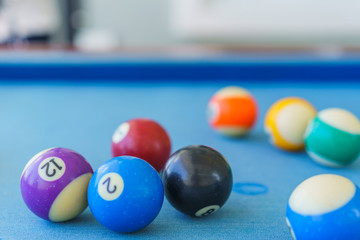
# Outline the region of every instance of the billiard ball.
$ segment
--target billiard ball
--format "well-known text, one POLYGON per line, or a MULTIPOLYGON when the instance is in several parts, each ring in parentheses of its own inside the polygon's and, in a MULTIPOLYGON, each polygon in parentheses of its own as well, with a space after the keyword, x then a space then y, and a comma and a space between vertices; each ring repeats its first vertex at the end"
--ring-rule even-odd
POLYGON ((237 137, 245 135, 253 126, 257 118, 257 104, 255 99, 246 89, 234 86, 222 88, 213 95, 208 104, 207 110, 208 122, 211 127, 218 132, 226 136, 233 137, 237 137))
POLYGON ((168 134, 162 126, 153 120, 144 118, 136 118, 121 124, 113 134, 111 147, 113 157, 125 155, 137 157, 143 159, 149 163, 159 172, 164 166, 170 154, 171 148, 171 142, 168 134))
POLYGON ((324 239, 360 239, 360 188, 347 178, 333 174, 323 174, 309 178, 296 187, 289 199, 286 212, 286 221, 294 239, 301 240, 324 239))
POLYGON ((305 135, 305 148, 310 157, 318 163, 326 166, 335 167, 340 167, 349 164, 358 159, 360 152, 360 123, 356 116, 346 110, 337 108, 330 108, 320 111, 318 114, 308 126, 305 135))
POLYGON ((142 229, 153 221, 159 213, 163 203, 164 195, 164 191, 160 177, 155 169, 149 164, 143 160, 135 157, 127 156, 122 156, 113 158, 106 162, 97 169, 90 181, 88 189, 88 200, 90 209, 96 219, 103 225, 111 230, 123 233, 133 232, 142 229))
POLYGON ((24 200, 29 209, 38 216, 44 219, 55 222, 61 222, 73 219, 81 213, 88 206, 87 199, 87 187, 93 172, 92 168, 85 158, 78 153, 72 150, 64 148, 50 148, 37 154, 28 162, 23 171, 21 178, 21 193, 24 200))
POLYGON ((264 125, 265 131, 269 134, 270 138, 270 142, 275 146, 281 149, 291 151, 298 151, 304 149, 304 135, 306 128, 308 124, 316 115, 316 111, 312 104, 304 99, 296 97, 287 97, 279 100, 274 103, 268 110, 265 117, 264 125))
POLYGON ((172 154, 167 162, 162 175, 162 180, 164 185, 165 195, 172 206, 179 211, 185 214, 196 217, 201 217, 209 215, 213 213, 223 206, 227 200, 232 190, 232 171, 226 159, 218 152, 212 148, 200 145, 192 145, 181 149, 172 154))

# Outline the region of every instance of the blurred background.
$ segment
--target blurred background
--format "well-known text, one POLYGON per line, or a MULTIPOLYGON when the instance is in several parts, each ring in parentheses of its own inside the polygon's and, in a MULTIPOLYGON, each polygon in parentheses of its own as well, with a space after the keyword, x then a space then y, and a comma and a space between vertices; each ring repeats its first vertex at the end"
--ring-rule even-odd
POLYGON ((360 1, 354 0, 344 0, 340 1, 330 0, 201 0, 86 0, 0 0, 0 44, 3 48, 25 46, 76 48, 83 51, 108 51, 124 48, 160 48, 185 45, 189 46, 215 46, 249 48, 289 48, 318 47, 327 49, 348 48, 358 48, 360 44, 360 1))

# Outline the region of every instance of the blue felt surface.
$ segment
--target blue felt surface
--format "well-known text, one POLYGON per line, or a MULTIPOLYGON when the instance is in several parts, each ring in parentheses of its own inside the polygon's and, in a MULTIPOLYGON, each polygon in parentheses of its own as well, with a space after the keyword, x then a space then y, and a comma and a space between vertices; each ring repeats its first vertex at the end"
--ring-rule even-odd
POLYGON ((230 139, 222 137, 213 132, 207 124, 205 110, 208 100, 216 90, 231 83, 225 82, 216 82, 197 84, 175 82, 152 84, 148 83, 88 84, 26 84, 18 85, 7 82, 0 84, 0 239, 207 239, 291 239, 285 220, 285 211, 288 198, 294 187, 308 177, 322 173, 337 173, 347 177, 360 184, 360 161, 344 169, 331 169, 320 166, 311 161, 305 153, 290 153, 281 151, 271 146, 262 128, 265 112, 273 102, 282 97, 294 95, 308 99, 319 110, 330 107, 344 107, 360 117, 360 85, 355 83, 349 84, 334 83, 330 84, 306 84, 300 83, 277 84, 237 83, 249 89, 258 101, 260 113, 256 126, 248 137, 241 139, 230 139), (110 140, 114 130, 122 122, 133 117, 147 117, 155 119, 167 129, 172 139, 173 151, 184 146, 192 144, 203 144, 216 148, 227 158, 232 168, 236 186, 225 206, 215 214, 206 218, 195 219, 182 215, 172 208, 166 200, 159 215, 152 224, 140 232, 124 235, 115 233, 101 226, 93 217, 88 209, 78 218, 70 222, 58 224, 50 223, 35 216, 26 207, 21 197, 19 185, 20 176, 24 166, 33 155, 46 148, 58 146, 74 149, 86 157, 94 169, 110 158, 110 140), (249 191, 260 191, 260 194, 248 194, 249 191), (239 190, 242 183, 250 184, 239 190))

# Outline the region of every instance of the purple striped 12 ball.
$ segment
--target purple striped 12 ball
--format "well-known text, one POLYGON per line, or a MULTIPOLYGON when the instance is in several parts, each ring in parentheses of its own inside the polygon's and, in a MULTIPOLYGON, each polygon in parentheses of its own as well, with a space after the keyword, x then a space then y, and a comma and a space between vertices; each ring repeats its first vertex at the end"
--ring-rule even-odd
POLYGON ((85 158, 78 153, 72 150, 64 148, 52 148, 43 151, 37 154, 28 162, 23 171, 21 178, 21 191, 23 199, 30 210, 38 216, 44 219, 55 222, 61 222, 71 220, 83 212, 88 205, 87 200, 87 188, 93 172, 92 168, 85 158))

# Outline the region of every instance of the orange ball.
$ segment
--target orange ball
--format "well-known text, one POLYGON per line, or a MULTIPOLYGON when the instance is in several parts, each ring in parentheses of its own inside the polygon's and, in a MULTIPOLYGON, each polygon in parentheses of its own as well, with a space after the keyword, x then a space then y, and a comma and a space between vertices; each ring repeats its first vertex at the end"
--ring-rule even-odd
POLYGON ((238 87, 233 86, 227 87, 221 89, 213 95, 208 104, 207 113, 208 111, 208 121, 211 127, 218 132, 224 135, 232 137, 236 137, 246 135, 253 126, 257 118, 257 104, 255 99, 246 89, 238 87))

